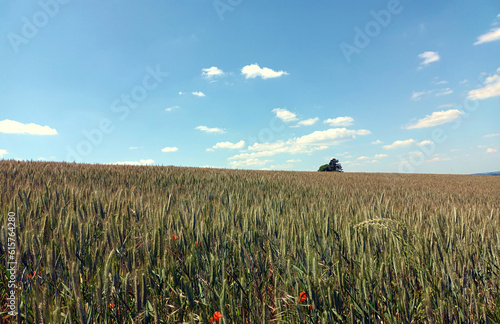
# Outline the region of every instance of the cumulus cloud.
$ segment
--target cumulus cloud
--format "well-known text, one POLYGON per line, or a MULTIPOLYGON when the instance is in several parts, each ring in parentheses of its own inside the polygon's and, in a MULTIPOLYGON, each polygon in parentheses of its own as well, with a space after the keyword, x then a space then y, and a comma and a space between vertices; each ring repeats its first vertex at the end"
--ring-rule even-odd
POLYGON ((281 153, 286 153, 286 150, 279 149, 281 150, 265 151, 238 154, 234 156, 228 158, 228 160, 251 159, 255 159, 255 158, 272 156, 281 153))
POLYGON ((166 147, 164 148, 160 151, 167 153, 171 152, 175 152, 179 150, 178 149, 177 147, 166 147))
POLYGON ((427 51, 418 55, 419 58, 423 59, 423 60, 420 65, 423 66, 427 65, 433 62, 436 62, 440 60, 440 56, 439 56, 438 52, 431 51, 427 51))
POLYGON ((19 122, 11 120, 6 119, 0 122, 0 133, 15 134, 43 135, 56 135, 58 134, 56 130, 48 126, 43 126, 32 123, 26 124, 19 122))
POLYGON ((271 69, 266 67, 262 68, 257 64, 251 64, 253 65, 248 65, 242 68, 241 72, 242 72, 246 79, 260 77, 263 79, 274 78, 289 74, 285 71, 275 71, 271 69))
POLYGON ((206 126, 197 126, 195 129, 208 133, 214 133, 221 134, 226 132, 223 129, 219 128, 210 128, 206 126))
POLYGON ((387 157, 387 155, 385 154, 377 154, 376 156, 375 154, 375 158, 380 158, 387 157))
POLYGON ((389 145, 386 145, 382 147, 385 149, 394 149, 398 148, 407 147, 415 143, 416 142, 412 139, 407 139, 409 140, 398 140, 389 145))
POLYGON ((376 145, 382 144, 383 142, 379 140, 377 140, 372 142, 371 143, 371 144, 376 145))
POLYGON ((233 168, 252 167, 258 167, 263 166, 268 163, 273 161, 271 160, 260 160, 256 158, 250 158, 246 159, 237 161, 231 161, 229 165, 233 168))
POLYGON ((429 140, 425 140, 423 141, 422 141, 416 145, 422 146, 429 145, 430 145, 434 143, 434 142, 429 140))
POLYGON ((487 148, 486 151, 488 153, 496 153, 497 151, 497 149, 491 148, 487 148))
POLYGON ((493 97, 500 96, 500 68, 498 68, 497 73, 485 79, 485 87, 469 91, 468 96, 469 99, 477 99, 481 100, 493 97))
POLYGON ((479 36, 478 35, 477 41, 473 44, 476 45, 482 44, 484 43, 491 42, 495 41, 500 40, 500 28, 494 28, 492 29, 486 33, 479 36))
POLYGON ((220 149, 218 148, 225 149, 242 149, 245 145, 245 141, 242 140, 236 143, 226 142, 219 142, 211 148, 216 149, 220 149))
POLYGON ((297 138, 296 142, 299 144, 318 145, 336 145, 341 142, 354 139, 358 135, 367 135, 371 132, 367 130, 351 130, 344 128, 333 128, 328 130, 320 131, 316 131, 310 134, 297 138))
POLYGON ((494 133, 490 134, 484 135, 484 137, 488 138, 500 136, 500 133, 494 133))
POLYGON ((0 158, 4 157, 3 156, 8 154, 8 151, 4 149, 0 149, 0 158))
POLYGON ((353 124, 354 120, 352 117, 345 116, 345 117, 330 118, 326 120, 323 121, 323 123, 328 124, 331 126, 348 126, 353 124))
POLYGON ((205 94, 203 92, 199 91, 195 91, 191 93, 194 95, 200 97, 205 97, 205 94))
POLYGON ((150 165, 154 163, 154 160, 150 159, 143 159, 145 160, 133 161, 127 161, 108 163, 111 165, 150 165))
POLYGON ((459 117, 463 112, 456 109, 449 109, 451 110, 434 112, 430 115, 427 115, 426 117, 419 120, 415 124, 405 127, 408 129, 413 129, 431 127, 451 122, 459 117))
POLYGON ((298 125, 305 126, 310 126, 315 124, 319 119, 319 118, 315 117, 317 118, 312 118, 299 121, 298 124, 298 125))
POLYGON ((299 159, 290 159, 285 162, 290 163, 297 163, 302 161, 299 159))
POLYGON ((332 145, 337 145, 343 142, 355 139, 358 136, 367 135, 371 133, 367 130, 351 130, 344 128, 336 128, 323 131, 317 131, 300 137, 296 137, 285 141, 282 140, 270 143, 256 143, 248 147, 249 153, 243 153, 230 157, 229 160, 250 159, 273 156, 273 155, 286 153, 291 154, 299 154, 310 153, 321 150, 325 150, 332 145))
POLYGON ((219 77, 224 75, 224 72, 220 69, 214 66, 211 67, 202 69, 202 76, 207 79, 210 79, 215 77, 219 77))
POLYGON ((365 156, 360 156, 362 157, 358 157, 357 160, 366 160, 371 159, 369 157, 365 156))
POLYGON ((270 166, 265 168, 261 168, 261 170, 283 170, 290 169, 294 166, 291 164, 279 164, 275 165, 270 165, 270 166))
POLYGON ((272 110, 276 115, 276 117, 280 119, 284 122, 290 122, 298 120, 295 113, 293 113, 285 109, 279 108, 277 108, 272 110))

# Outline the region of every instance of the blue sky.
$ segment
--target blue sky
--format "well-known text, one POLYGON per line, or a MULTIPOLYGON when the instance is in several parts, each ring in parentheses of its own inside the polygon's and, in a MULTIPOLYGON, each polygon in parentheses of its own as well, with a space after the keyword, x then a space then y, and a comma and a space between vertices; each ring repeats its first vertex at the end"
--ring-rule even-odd
POLYGON ((129 164, 314 171, 334 157, 340 160, 345 171, 366 172, 471 173, 500 170, 500 3, 496 1, 440 1, 422 0, 289 2, 261 0, 213 0, 113 1, 43 0, 38 2, 1 2, 0 7, 0 158, 9 159, 129 164))

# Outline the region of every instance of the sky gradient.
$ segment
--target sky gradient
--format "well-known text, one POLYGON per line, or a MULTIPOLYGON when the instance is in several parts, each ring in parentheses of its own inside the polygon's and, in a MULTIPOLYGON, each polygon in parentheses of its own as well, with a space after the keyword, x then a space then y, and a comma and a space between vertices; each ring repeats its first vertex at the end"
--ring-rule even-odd
POLYGON ((254 0, 180 0, 130 2, 114 1, 43 0, 38 2, 3 2, 0 17, 0 159, 9 159, 150 165, 166 165, 247 169, 314 171, 335 156, 347 172, 475 173, 500 170, 500 2, 491 0, 484 1, 479 5, 473 1, 322 1, 313 3, 254 0))

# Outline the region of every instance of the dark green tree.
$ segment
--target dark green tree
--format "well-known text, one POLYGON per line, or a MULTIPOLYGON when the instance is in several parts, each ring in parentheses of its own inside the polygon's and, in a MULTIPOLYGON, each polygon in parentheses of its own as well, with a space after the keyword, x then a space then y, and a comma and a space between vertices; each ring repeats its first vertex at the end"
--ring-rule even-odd
POLYGON ((318 171, 323 172, 343 172, 342 166, 341 165, 337 159, 333 158, 329 163, 330 164, 325 164, 321 166, 320 167, 318 171))

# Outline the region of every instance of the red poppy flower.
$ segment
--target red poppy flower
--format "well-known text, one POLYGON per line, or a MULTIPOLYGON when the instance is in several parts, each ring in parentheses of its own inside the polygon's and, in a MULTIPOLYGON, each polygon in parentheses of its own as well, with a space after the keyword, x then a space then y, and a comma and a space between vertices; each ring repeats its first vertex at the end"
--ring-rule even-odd
POLYGON ((114 304, 110 303, 108 307, 111 309, 112 309, 116 306, 114 304))
POLYGON ((313 306, 311 305, 309 306, 312 311, 313 307, 313 306))
POLYGON ((172 235, 173 240, 177 240, 180 238, 176 235, 172 235))
POLYGON ((213 317, 210 318, 210 322, 219 322, 219 320, 223 317, 221 313, 218 311, 216 311, 213 316, 213 317))
POLYGON ((305 292, 300 292, 299 297, 300 295, 300 302, 303 302, 308 298, 305 292))
POLYGON ((195 242, 195 245, 199 247, 201 247, 201 242, 195 242))

